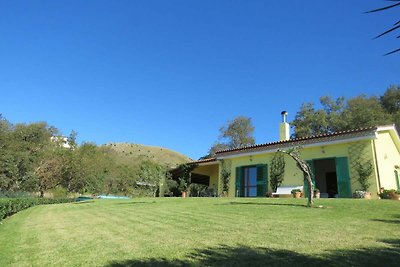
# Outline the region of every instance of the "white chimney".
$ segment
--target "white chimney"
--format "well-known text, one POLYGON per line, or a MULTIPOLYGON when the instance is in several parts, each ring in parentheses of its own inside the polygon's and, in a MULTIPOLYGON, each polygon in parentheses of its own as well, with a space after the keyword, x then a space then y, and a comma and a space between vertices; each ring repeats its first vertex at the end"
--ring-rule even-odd
POLYGON ((282 118, 282 123, 281 121, 279 129, 280 131, 280 141, 290 140, 290 128, 289 123, 286 122, 286 116, 289 114, 285 111, 283 111, 281 112, 282 118))

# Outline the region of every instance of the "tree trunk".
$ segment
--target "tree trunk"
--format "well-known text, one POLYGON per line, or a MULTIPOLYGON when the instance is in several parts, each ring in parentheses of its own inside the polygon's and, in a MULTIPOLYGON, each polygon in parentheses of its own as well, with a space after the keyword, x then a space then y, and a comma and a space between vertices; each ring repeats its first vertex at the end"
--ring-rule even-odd
POLYGON ((311 169, 307 163, 303 160, 300 157, 297 150, 292 149, 288 151, 278 149, 278 152, 281 152, 289 155, 292 159, 296 161, 297 165, 304 175, 304 179, 305 179, 309 187, 307 207, 312 207, 313 205, 313 193, 314 189, 311 177, 311 169))

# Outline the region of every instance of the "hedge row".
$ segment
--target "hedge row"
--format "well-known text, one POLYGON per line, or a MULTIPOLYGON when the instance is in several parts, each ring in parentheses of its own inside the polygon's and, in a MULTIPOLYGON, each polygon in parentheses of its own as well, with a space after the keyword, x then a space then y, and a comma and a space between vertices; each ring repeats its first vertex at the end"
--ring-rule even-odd
POLYGON ((51 204, 74 202, 74 199, 64 198, 58 199, 36 198, 12 198, 8 199, 0 199, 0 221, 1 221, 5 218, 14 214, 20 211, 36 205, 51 204))

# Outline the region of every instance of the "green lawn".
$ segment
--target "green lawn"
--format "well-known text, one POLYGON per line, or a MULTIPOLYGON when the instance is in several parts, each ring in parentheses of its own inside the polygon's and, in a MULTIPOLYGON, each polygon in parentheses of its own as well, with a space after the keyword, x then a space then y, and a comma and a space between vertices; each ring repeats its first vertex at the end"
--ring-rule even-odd
POLYGON ((0 266, 214 266, 299 266, 309 264, 313 266, 398 266, 400 261, 400 201, 340 199, 318 200, 315 206, 322 205, 322 208, 305 208, 306 200, 286 199, 173 198, 156 199, 146 198, 131 200, 99 200, 91 202, 37 206, 21 212, 5 220, 0 227, 0 266))

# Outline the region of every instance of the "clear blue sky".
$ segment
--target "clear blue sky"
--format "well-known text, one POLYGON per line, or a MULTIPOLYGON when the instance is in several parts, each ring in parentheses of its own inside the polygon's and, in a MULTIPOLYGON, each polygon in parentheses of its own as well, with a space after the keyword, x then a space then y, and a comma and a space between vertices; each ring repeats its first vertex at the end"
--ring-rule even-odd
POLYGON ((318 102, 319 97, 324 95, 352 97, 360 94, 381 95, 390 84, 400 84, 400 53, 384 57, 384 53, 400 47, 400 42, 392 36, 371 40, 399 19, 400 9, 373 14, 362 12, 391 3, 379 0, 299 1, 264 0, 260 1, 189 1, 185 0, 101 1, 14 1, 0 1, 0 113, 13 123, 46 121, 68 135, 71 130, 78 131, 78 142, 90 141, 100 144, 111 142, 129 142, 167 147, 195 158, 203 156, 217 139, 220 127, 240 114, 253 119, 257 144, 277 140, 281 110, 287 110, 291 121, 302 102, 318 102))

